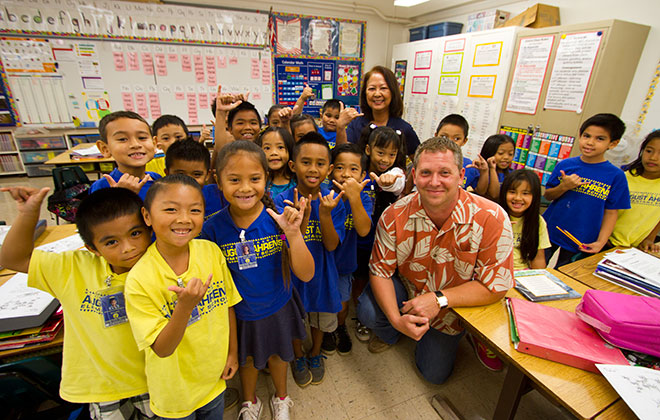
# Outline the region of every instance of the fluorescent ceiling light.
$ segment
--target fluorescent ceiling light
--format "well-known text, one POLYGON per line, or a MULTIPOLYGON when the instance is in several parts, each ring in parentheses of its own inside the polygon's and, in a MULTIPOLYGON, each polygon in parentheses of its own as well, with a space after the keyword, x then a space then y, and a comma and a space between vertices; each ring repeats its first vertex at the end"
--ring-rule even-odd
POLYGON ((427 2, 429 0, 394 0, 394 6, 405 7, 409 7, 417 5, 423 3, 427 2))

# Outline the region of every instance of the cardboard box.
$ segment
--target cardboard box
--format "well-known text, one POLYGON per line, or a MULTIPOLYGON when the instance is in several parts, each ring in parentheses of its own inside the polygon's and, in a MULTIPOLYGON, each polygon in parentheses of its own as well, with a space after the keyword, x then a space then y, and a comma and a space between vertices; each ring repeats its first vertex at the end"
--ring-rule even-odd
POLYGON ((539 28, 560 25, 560 20, 559 9, 560 8, 539 3, 529 8, 520 14, 512 18, 505 22, 504 26, 522 26, 532 28, 539 28))
POLYGON ((495 9, 495 10, 484 11, 469 15, 467 23, 467 28, 466 32, 472 32, 492 29, 502 27, 509 17, 511 13, 495 9))

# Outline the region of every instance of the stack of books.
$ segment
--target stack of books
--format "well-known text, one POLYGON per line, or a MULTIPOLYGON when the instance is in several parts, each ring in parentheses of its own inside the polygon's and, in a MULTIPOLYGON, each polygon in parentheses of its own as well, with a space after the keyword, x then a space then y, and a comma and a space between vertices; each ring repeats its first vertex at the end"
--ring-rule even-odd
POLYGON ((37 327, 14 330, 0 333, 0 351, 23 348, 34 344, 52 341, 57 335, 63 326, 63 313, 60 306, 47 320, 44 324, 37 327))
POLYGON ((599 277, 623 287, 643 295, 656 297, 660 297, 660 259, 654 256, 635 248, 618 250, 605 254, 605 256, 598 264, 594 274, 599 277))

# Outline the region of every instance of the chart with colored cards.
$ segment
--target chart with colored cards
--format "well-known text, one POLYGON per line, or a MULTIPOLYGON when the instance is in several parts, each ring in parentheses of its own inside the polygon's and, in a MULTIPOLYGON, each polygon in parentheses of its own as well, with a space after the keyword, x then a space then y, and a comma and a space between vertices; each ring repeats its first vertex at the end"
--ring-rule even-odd
POLYGON ((360 66, 356 65, 338 64, 338 72, 337 89, 340 96, 357 96, 359 93, 359 72, 360 66))

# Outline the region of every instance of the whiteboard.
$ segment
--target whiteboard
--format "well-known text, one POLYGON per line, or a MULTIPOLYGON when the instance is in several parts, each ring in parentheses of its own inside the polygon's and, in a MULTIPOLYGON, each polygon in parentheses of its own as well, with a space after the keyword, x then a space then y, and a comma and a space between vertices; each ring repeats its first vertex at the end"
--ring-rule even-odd
POLYGON ((407 60, 404 100, 404 117, 413 127, 422 141, 432 137, 441 119, 448 114, 455 113, 461 114, 467 119, 470 126, 468 142, 462 149, 464 156, 474 160, 480 151, 484 141, 488 136, 499 133, 499 121, 517 33, 519 28, 511 27, 478 32, 461 34, 394 45, 392 55, 392 69, 396 61, 407 60))
MULTIPOLYGON (((216 94, 219 83, 223 85, 223 92, 236 93, 250 93, 250 100, 262 114, 272 105, 272 87, 271 54, 269 50, 263 49, 150 42, 87 40, 45 37, 24 38, 24 44, 33 51, 31 44, 39 43, 41 49, 46 48, 52 51, 55 72, 8 72, 8 82, 22 124, 54 125, 71 122, 74 117, 82 122, 97 122, 108 112, 126 109, 138 112, 150 123, 163 114, 175 114, 191 125, 210 123, 213 116, 209 107, 216 94)), ((8 54, 0 56, 9 64, 8 54)), ((18 35, 12 39, 22 39, 18 35)))

